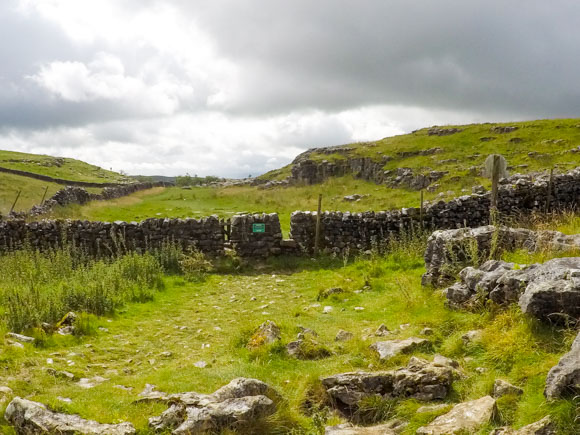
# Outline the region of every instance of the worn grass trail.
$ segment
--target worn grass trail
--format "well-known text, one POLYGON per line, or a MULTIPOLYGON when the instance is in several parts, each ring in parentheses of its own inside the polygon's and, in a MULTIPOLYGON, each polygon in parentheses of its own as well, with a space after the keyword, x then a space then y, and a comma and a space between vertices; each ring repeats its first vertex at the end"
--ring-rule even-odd
MULTIPOLYGON (((191 391, 209 393, 238 376, 259 378, 275 387, 285 400, 268 424, 270 433, 317 433, 317 421, 324 421, 329 415, 322 410, 315 411, 317 418, 305 414, 302 405, 307 397, 316 398, 318 379, 322 376, 346 371, 397 367, 406 364, 410 355, 400 356, 382 364, 367 347, 382 338, 371 335, 384 322, 400 338, 417 336, 424 327, 432 327, 434 351, 459 360, 465 377, 456 381, 449 403, 478 398, 489 393, 496 376, 524 387, 522 398, 509 397, 499 401, 501 423, 520 425, 533 422, 551 412, 560 423, 563 434, 572 434, 575 408, 570 400, 548 404, 543 400, 542 391, 547 372, 569 348, 572 334, 545 327, 522 316, 517 309, 504 311, 471 313, 447 310, 440 294, 419 285, 423 267, 420 255, 402 250, 395 254, 346 262, 339 258, 319 260, 281 258, 243 272, 211 274, 204 282, 190 283, 179 277, 166 277, 166 291, 157 294, 155 300, 144 304, 130 304, 115 317, 95 319, 93 323, 94 335, 82 338, 66 337, 49 338, 38 349, 29 345, 22 351, 0 346, 1 380, 18 394, 47 404, 56 409, 104 422, 132 421, 143 433, 147 433, 147 418, 162 412, 165 406, 157 404, 133 404, 147 382, 168 393, 191 391), (314 329, 323 343, 333 351, 332 357, 316 361, 297 361, 285 355, 284 345, 295 339, 299 325, 314 329), (274 320, 282 330, 282 342, 256 351, 246 350, 245 345, 253 329, 267 319, 274 320), (92 378, 99 375, 107 380, 91 389, 80 388, 76 383, 53 376, 45 371, 48 367, 68 371, 79 377, 92 378), (471 329, 484 329, 482 343, 465 346, 460 336, 471 329), (318 301, 319 293, 331 287, 342 287, 346 292, 318 301), (355 338, 347 342, 334 342, 339 328, 352 332, 355 338), (331 314, 322 314, 324 306, 333 306, 331 314), (200 360, 209 364, 204 368, 195 367, 200 360), (64 402, 58 397, 72 399, 71 403, 64 402)), ((410 420, 409 433, 438 414, 415 414, 420 403, 408 399, 397 404, 394 414, 410 420)), ((10 434, 11 429, 0 424, 0 430, 10 434)), ((330 416, 329 424, 338 422, 337 417, 330 416)), ((421 356, 432 358, 431 352, 421 356)))

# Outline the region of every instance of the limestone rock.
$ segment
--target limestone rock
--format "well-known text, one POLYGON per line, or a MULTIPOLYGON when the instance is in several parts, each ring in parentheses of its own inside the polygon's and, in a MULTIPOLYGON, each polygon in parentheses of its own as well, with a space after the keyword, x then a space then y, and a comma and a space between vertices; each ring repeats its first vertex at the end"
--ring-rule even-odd
POLYGON ((348 423, 341 424, 334 426, 325 427, 325 435, 398 435, 406 427, 406 423, 400 420, 395 420, 376 426, 362 427, 358 427, 348 423))
POLYGON ((202 408, 192 407, 187 408, 185 421, 172 432, 175 435, 182 435, 208 433, 213 432, 218 428, 234 428, 245 425, 259 419, 269 416, 275 412, 275 406, 271 399, 264 396, 249 396, 240 398, 228 399, 222 402, 215 403, 211 403, 202 408))
POLYGON ((519 395, 523 394, 523 390, 520 388, 509 383, 509 382, 499 379, 497 379, 494 384, 493 391, 493 397, 498 398, 507 395, 519 395))
POLYGON ((507 427, 499 428, 492 431, 490 435, 557 435, 556 428, 549 415, 540 420, 536 422, 518 429, 518 430, 507 427))
POLYGON ((567 395, 579 394, 580 390, 580 334, 579 332, 573 343, 570 351, 561 358, 557 365, 552 368, 549 372, 546 381, 546 386, 543 394, 549 399, 555 399, 567 395))
POLYGON ((419 428, 416 433, 422 435, 443 435, 465 433, 474 433, 478 428, 487 423, 492 419, 496 412, 496 406, 495 399, 489 396, 456 405, 452 410, 445 414, 438 417, 428 425, 419 428))
POLYGON ((500 261, 488 261, 478 268, 468 267, 463 269, 460 273, 461 281, 446 289, 445 293, 449 303, 454 306, 468 306, 473 302, 484 303, 488 298, 498 304, 507 304, 519 301, 519 305, 523 311, 541 320, 559 324, 574 323, 580 319, 580 257, 567 257, 553 259, 541 264, 534 264, 527 266, 522 266, 500 261))
POLYGON ((260 325, 254 333, 251 338, 249 342, 247 347, 250 349, 254 349, 261 346, 274 343, 280 339, 281 335, 279 327, 272 321, 268 320, 260 325))
POLYGON ((173 428, 173 434, 196 434, 211 433, 227 429, 242 430, 247 425, 257 420, 273 414, 277 410, 274 402, 264 394, 273 392, 267 384, 255 379, 239 378, 233 380, 228 384, 209 395, 192 392, 171 395, 167 397, 170 407, 158 417, 149 418, 149 426, 156 431, 166 431, 173 428))
POLYGON ((15 333, 10 332, 6 334, 6 337, 21 343, 34 343, 35 339, 32 337, 30 337, 23 335, 15 333))
POLYGON ((385 324, 381 324, 377 329, 374 334, 376 336, 385 336, 390 334, 390 330, 388 328, 385 324))
POLYGON ((0 386, 0 406, 1 406, 8 401, 11 396, 13 396, 13 392, 11 388, 4 386, 0 386))
POLYGON ((445 398, 449 392, 453 378, 453 373, 450 367, 440 366, 418 358, 413 357, 407 367, 396 370, 375 372, 350 372, 323 378, 322 383, 333 403, 341 410, 347 411, 356 407, 363 398, 378 395, 384 398, 409 397, 425 401, 445 398))
POLYGON ((540 282, 533 282, 529 284, 519 301, 522 311, 542 320, 553 320, 557 323, 563 323, 569 320, 576 322, 580 317, 580 280, 549 280, 540 282))
POLYGON ((419 348, 426 348, 430 346, 430 343, 427 339, 412 337, 404 340, 394 340, 378 342, 371 345, 370 348, 376 352, 381 360, 387 360, 401 353, 410 353, 419 348))
POLYGON ((449 230, 438 230, 433 232, 427 242, 427 246, 424 257, 427 271, 423 276, 422 285, 446 285, 454 276, 453 271, 462 265, 467 266, 471 259, 469 253, 477 252, 479 258, 487 256, 494 245, 504 250, 522 248, 534 251, 547 247, 556 251, 572 251, 580 247, 580 235, 567 235, 554 231, 539 231, 535 232, 527 229, 489 226, 483 226, 474 228, 464 228, 449 230))
POLYGON ((12 401, 8 406, 5 413, 5 419, 16 428, 16 432, 21 435, 56 434, 71 435, 75 434, 98 435, 126 435, 135 434, 135 429, 132 424, 128 423, 114 424, 101 424, 94 421, 83 419, 76 415, 70 415, 54 412, 47 409, 43 404, 16 397, 12 401))
POLYGON ((352 339, 353 339, 354 335, 350 332, 343 330, 339 330, 335 338, 335 341, 348 341, 352 339))

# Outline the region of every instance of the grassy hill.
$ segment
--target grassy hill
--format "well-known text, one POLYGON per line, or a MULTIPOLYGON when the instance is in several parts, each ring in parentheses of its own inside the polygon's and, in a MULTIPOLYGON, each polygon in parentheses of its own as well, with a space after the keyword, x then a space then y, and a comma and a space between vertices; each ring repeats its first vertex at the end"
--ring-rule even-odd
MULTIPOLYGON (((66 180, 99 183, 120 183, 128 181, 128 177, 75 159, 55 157, 0 150, 0 168, 19 170, 66 180)), ((63 185, 14 174, 0 173, 0 213, 4 214, 8 213, 19 191, 22 191, 15 207, 16 212, 30 209, 34 205, 40 203, 46 188, 49 187, 46 196, 48 198, 61 189, 63 185)), ((100 192, 100 188, 89 188, 88 190, 95 193, 100 192)))
MULTIPOLYGON (((431 169, 450 172, 440 182, 441 186, 440 191, 457 189, 474 184, 485 184, 488 180, 479 175, 471 173, 470 168, 474 166, 482 166, 485 159, 489 154, 498 153, 505 156, 513 172, 527 173, 553 167, 563 170, 580 165, 580 152, 571 154, 570 149, 577 149, 580 145, 580 119, 559 119, 506 123, 491 123, 424 128, 409 134, 401 135, 370 142, 348 144, 341 147, 351 149, 347 152, 333 153, 312 151, 307 158, 314 161, 334 161, 360 157, 369 157, 380 161, 386 155, 390 158, 384 165, 385 170, 407 167, 424 173, 431 169), (432 155, 412 155, 427 149, 439 148, 442 150, 432 155), (457 133, 439 136, 433 133, 437 129, 450 131, 457 128, 457 133), (514 131, 505 133, 499 132, 502 127, 517 127, 514 131)), ((292 164, 259 176, 265 180, 280 180, 291 174, 292 164)))
MULTIPOLYGON (((373 142, 345 145, 352 150, 345 153, 312 152, 307 158, 317 161, 335 161, 359 157, 370 157, 380 162, 387 155, 383 170, 394 170, 400 167, 409 167, 416 173, 427 173, 431 170, 448 171, 447 175, 437 181, 438 187, 425 191, 425 200, 448 199, 471 192, 471 187, 479 184, 489 187, 490 181, 480 174, 485 158, 491 153, 503 154, 512 168, 509 173, 527 173, 555 168, 561 172, 580 165, 580 152, 570 152, 580 145, 580 119, 531 121, 506 124, 477 124, 461 126, 447 126, 443 129, 455 128, 462 131, 445 136, 430 135, 428 127, 409 134, 392 137, 373 142), (498 127, 518 127, 515 131, 508 133, 492 132, 498 127), (440 147, 440 152, 430 155, 416 155, 420 151, 440 147)), ((207 188, 203 187, 185 190, 179 188, 159 189, 108 202, 59 210, 56 217, 78 217, 101 220, 140 220, 150 217, 196 217, 217 214, 222 217, 228 217, 238 212, 279 212, 283 229, 289 229, 289 214, 295 210, 316 210, 318 193, 323 193, 323 209, 347 211, 383 210, 420 205, 420 192, 407 188, 393 188, 347 175, 328 179, 317 185, 296 185, 266 189, 249 186, 207 188), (365 196, 357 202, 345 202, 344 196, 357 193, 365 196)), ((281 180, 290 175, 292 164, 258 177, 264 180, 281 180)))
POLYGON ((76 159, 56 157, 8 151, 0 151, 0 167, 30 172, 37 174, 73 181, 79 181, 99 183, 120 183, 127 182, 129 178, 118 173, 106 170, 99 167, 76 159))

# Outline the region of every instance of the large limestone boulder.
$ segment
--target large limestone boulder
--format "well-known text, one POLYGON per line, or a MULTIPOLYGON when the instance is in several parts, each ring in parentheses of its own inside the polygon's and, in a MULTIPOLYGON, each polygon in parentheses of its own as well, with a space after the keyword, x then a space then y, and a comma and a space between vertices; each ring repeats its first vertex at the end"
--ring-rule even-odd
POLYGON ((422 338, 412 337, 402 340, 392 340, 377 342, 371 345, 370 348, 376 352, 381 360, 387 360, 402 353, 410 353, 419 348, 428 348, 430 344, 429 340, 422 338))
POLYGON ((464 433, 473 433, 479 428, 490 421, 494 416, 497 410, 495 400, 490 395, 485 397, 456 405, 452 410, 445 414, 438 417, 434 420, 429 425, 419 428, 416 433, 422 435, 446 435, 464 433))
POLYGON ((172 433, 176 435, 212 433, 227 429, 242 430, 253 422, 271 415, 277 410, 274 402, 266 394, 275 394, 267 384, 255 379, 238 378, 211 394, 202 394, 191 392, 171 395, 159 394, 162 399, 170 404, 169 408, 159 416, 149 419, 149 425, 153 430, 162 432, 173 429, 172 433))
POLYGON ((490 435, 557 435, 556 427, 549 416, 548 416, 536 422, 516 430, 508 427, 503 427, 492 431, 490 435))
POLYGON ((322 379, 322 383, 331 401, 338 409, 347 413, 354 410, 362 399, 374 396, 385 398, 407 397, 427 401, 445 398, 450 390, 454 375, 454 369, 450 366, 438 363, 433 363, 413 357, 407 367, 396 370, 375 372, 350 372, 327 377, 322 379))
POLYGON ((125 435, 136 434, 135 429, 131 423, 123 423, 114 425, 110 424, 101 424, 94 421, 83 419, 76 415, 70 415, 58 413, 49 410, 42 404, 17 397, 15 397, 8 406, 5 413, 5 419, 14 426, 17 434, 24 435, 56 434, 65 435, 125 435))
POLYGON ((555 399, 567 395, 579 394, 580 390, 580 334, 579 332, 572 345, 571 350, 560 359, 559 363, 550 370, 547 377, 544 395, 549 399, 555 399))
POLYGON ((432 233, 428 240, 424 257, 427 270, 422 279, 423 285, 444 285, 453 279, 453 271, 462 264, 468 265, 472 259, 473 254, 477 252, 478 258, 485 258, 491 250, 496 248, 504 250, 509 250, 517 248, 523 248, 532 251, 548 247, 553 250, 564 251, 572 251, 580 247, 580 235, 567 235, 554 231, 533 231, 526 229, 488 226, 473 228, 464 228, 448 230, 439 230, 432 233))
POLYGON ((518 265, 501 261, 488 261, 478 268, 468 267, 459 272, 461 281, 446 289, 445 293, 450 305, 468 307, 473 304, 479 304, 489 299, 499 304, 506 304, 518 302, 523 311, 539 319, 553 323, 573 323, 580 319, 580 257, 568 257, 552 259, 542 264, 518 265))

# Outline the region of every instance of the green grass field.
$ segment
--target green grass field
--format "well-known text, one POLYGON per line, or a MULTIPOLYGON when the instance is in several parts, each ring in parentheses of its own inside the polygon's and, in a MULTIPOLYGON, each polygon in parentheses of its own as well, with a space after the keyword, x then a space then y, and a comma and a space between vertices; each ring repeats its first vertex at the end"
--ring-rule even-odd
MULTIPOLYGON (((321 258, 315 262, 308 258, 280 258, 234 270, 224 266, 193 283, 176 274, 163 278, 165 290, 156 293, 150 302, 127 304, 112 316, 92 317, 89 336, 47 338, 37 347, 29 345, 22 351, 0 344, 0 364, 3 369, 3 381, 19 395, 48 404, 55 409, 104 422, 132 421, 141 433, 148 433, 147 417, 160 414, 166 408, 159 404, 133 404, 147 382, 168 393, 190 391, 209 393, 238 376, 258 378, 272 385, 284 398, 276 415, 268 421, 262 433, 320 434, 319 423, 336 424, 341 419, 323 408, 310 415, 302 406, 306 399, 316 397, 322 376, 353 370, 388 369, 405 365, 411 355, 400 356, 386 363, 381 363, 368 347, 380 337, 366 337, 384 323, 400 338, 415 336, 425 327, 433 328, 433 352, 414 354, 429 359, 437 352, 458 360, 463 376, 454 382, 453 390, 445 403, 451 404, 489 394, 496 378, 505 379, 523 388, 523 396, 508 396, 498 400, 499 414, 497 421, 477 433, 488 434, 492 427, 507 424, 518 427, 551 414, 559 426, 559 435, 578 434, 577 409, 572 399, 546 403, 542 393, 547 372, 569 348, 575 332, 545 325, 525 316, 515 307, 467 312, 445 308, 443 297, 436 291, 421 287, 423 240, 410 240, 394 246, 390 255, 367 258, 321 258), (320 341, 333 352, 330 357, 316 361, 299 361, 288 357, 282 346, 295 339, 300 325, 318 331, 320 341), (253 329, 268 319, 274 320, 282 329, 282 344, 249 351, 245 346, 253 329), (89 390, 47 373, 46 367, 68 371, 79 377, 103 376, 107 381, 89 390), (482 329, 482 342, 465 345, 460 336, 472 329, 482 329), (318 295, 330 287, 341 287, 347 292, 319 301, 318 295), (340 328, 353 332, 354 340, 335 343, 334 338, 340 328), (207 368, 197 368, 194 364, 199 361, 208 362, 207 368), (322 314, 326 305, 334 307, 330 314, 322 314), (58 397, 72 399, 71 403, 62 402, 58 397), (371 286, 358 294, 366 282, 371 286)), ((409 434, 441 413, 415 414, 421 403, 414 400, 397 401, 389 414, 410 421, 404 434, 409 434)), ((506 258, 523 260, 524 253, 508 253, 506 258)), ((565 225, 577 225, 578 218, 568 218, 565 225)), ((12 429, 0 423, 3 433, 11 434, 12 429)))

